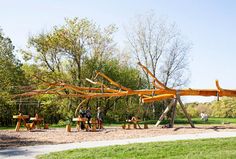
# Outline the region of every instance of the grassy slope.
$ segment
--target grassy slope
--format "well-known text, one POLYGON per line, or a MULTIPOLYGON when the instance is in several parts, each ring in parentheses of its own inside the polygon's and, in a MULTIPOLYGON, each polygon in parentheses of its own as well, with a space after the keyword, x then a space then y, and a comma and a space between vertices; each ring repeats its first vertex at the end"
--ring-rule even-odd
POLYGON ((176 159, 183 158, 189 158, 194 159, 201 158, 213 158, 217 159, 218 158, 236 158, 236 153, 235 149, 236 145, 236 138, 226 138, 222 139, 214 139, 194 140, 182 141, 151 143, 133 144, 121 146, 112 146, 99 148, 81 149, 77 149, 66 151, 59 152, 55 153, 52 153, 48 155, 39 156, 38 158, 42 159, 51 158, 49 159, 60 158, 84 158, 88 159, 93 158, 97 158, 99 159, 104 158, 108 159, 113 158, 117 159, 122 158, 137 158, 141 159, 166 158, 176 159))

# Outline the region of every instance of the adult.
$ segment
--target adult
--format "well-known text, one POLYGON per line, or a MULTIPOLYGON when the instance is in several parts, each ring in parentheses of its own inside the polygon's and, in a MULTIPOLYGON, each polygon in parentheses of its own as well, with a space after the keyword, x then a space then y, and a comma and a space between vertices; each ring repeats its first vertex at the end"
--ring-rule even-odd
MULTIPOLYGON (((80 107, 79 114, 80 118, 85 118, 86 116, 86 110, 85 112, 84 107, 80 107)), ((85 123, 84 122, 80 122, 80 127, 82 130, 85 129, 85 123)))
POLYGON ((81 118, 85 118, 86 116, 86 110, 85 112, 84 107, 80 107, 79 111, 79 115, 81 118))
POLYGON ((89 127, 91 128, 91 124, 90 121, 92 116, 91 111, 91 107, 87 107, 86 112, 86 116, 89 127))
POLYGON ((103 127, 103 114, 100 107, 98 107, 97 110, 97 117, 98 125, 98 129, 102 129, 103 127))

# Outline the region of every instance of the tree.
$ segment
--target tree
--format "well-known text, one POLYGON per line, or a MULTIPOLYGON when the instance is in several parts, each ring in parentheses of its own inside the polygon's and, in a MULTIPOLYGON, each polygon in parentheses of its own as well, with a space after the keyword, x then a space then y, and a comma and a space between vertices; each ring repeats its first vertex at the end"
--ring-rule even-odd
POLYGON ((14 102, 11 97, 14 94, 18 92, 19 94, 19 87, 22 85, 26 84, 26 80, 27 81, 24 77, 24 72, 22 71, 20 62, 16 59, 14 53, 13 55, 14 47, 10 38, 4 36, 4 35, 0 29, 0 124, 5 126, 11 124, 12 118, 12 114, 16 112, 17 111, 16 106, 14 102))
MULTIPOLYGON (((98 69, 95 64, 94 59, 88 60, 84 63, 83 68, 84 72, 86 69, 86 73, 83 74, 88 76, 87 77, 93 72, 96 70, 102 71, 102 72, 113 80, 124 86, 128 88, 135 89, 145 88, 144 87, 141 83, 145 83, 145 81, 141 81, 139 80, 143 80, 140 75, 140 71, 137 69, 130 66, 124 65, 120 63, 119 59, 115 59, 111 58, 113 59, 102 61, 102 68, 98 69), (91 70, 92 69, 93 69, 95 70, 91 70)), ((120 107, 116 109, 122 109, 122 113, 125 114, 128 105, 125 101, 134 97, 120 98, 122 97, 115 97, 117 98, 113 98, 95 99, 101 103, 97 104, 98 105, 102 105, 104 112, 106 116, 107 112, 113 110, 112 112, 114 111, 113 109, 118 102, 120 107), (123 102, 120 102, 121 99, 123 102)), ((110 83, 102 78, 98 81, 103 81, 102 83, 106 85, 110 85, 110 83)), ((137 105, 139 101, 134 99, 135 102, 133 104, 137 105)))
POLYGON ((81 68, 84 61, 84 59, 94 57, 98 61, 104 58, 108 58, 110 54, 114 51, 113 34, 116 29, 113 25, 108 26, 102 30, 99 26, 92 22, 87 19, 81 19, 76 18, 72 19, 65 19, 65 25, 61 26, 55 26, 51 32, 47 33, 42 33, 29 39, 29 46, 34 48, 36 50, 36 54, 31 53, 23 51, 25 55, 31 55, 27 57, 34 57, 34 59, 40 63, 40 65, 45 67, 51 72, 69 72, 71 79, 75 84, 80 85, 82 84, 81 78, 82 72, 81 68))
MULTIPOLYGON (((83 19, 73 18, 75 19, 65 19, 65 24, 61 26, 55 26, 52 30, 47 33, 43 32, 37 35, 30 37, 28 42, 29 50, 22 50, 25 60, 33 60, 34 64, 30 65, 24 67, 28 75, 40 77, 40 80, 50 82, 64 82, 81 86, 82 85, 87 85, 85 78, 92 78, 95 74, 95 70, 101 70, 103 66, 103 62, 110 59, 115 50, 115 44, 113 40, 113 34, 116 30, 115 25, 109 25, 108 27, 102 28, 85 18, 83 19), (34 66, 39 67, 37 71, 34 66)), ((69 112, 73 111, 81 101, 81 99, 75 98, 70 98, 62 100, 57 105, 59 105, 65 110, 69 112)), ((55 107, 53 104, 57 97, 47 99, 53 102, 44 106, 44 109, 51 110, 47 107, 55 107)), ((30 81, 36 84, 40 87, 44 86, 35 80, 30 81)), ((39 97, 41 101, 47 98, 39 97)))
MULTIPOLYGON (((177 29, 175 24, 170 24, 162 18, 157 19, 155 14, 151 13, 143 16, 136 17, 134 23, 130 25, 132 27, 127 30, 127 38, 130 45, 130 49, 132 54, 136 57, 137 61, 144 64, 148 68, 152 71, 153 75, 157 77, 161 77, 161 81, 167 86, 174 87, 179 86, 183 86, 188 78, 185 74, 188 65, 188 57, 187 55, 190 49, 189 44, 183 41, 180 33, 177 29)), ((148 76, 149 75, 144 71, 148 84, 148 88, 151 88, 151 81, 148 76)))
MULTIPOLYGON (((152 72, 155 77, 159 77, 165 86, 172 87, 180 87, 187 83, 188 77, 186 73, 188 61, 188 57, 187 55, 190 49, 189 44, 183 41, 180 33, 177 29, 175 24, 171 24, 162 18, 157 18, 154 13, 150 13, 145 15, 136 17, 134 21, 130 26, 132 27, 127 30, 127 39, 129 43, 131 53, 136 57, 137 61, 145 65, 152 72)), ((152 82, 147 73, 144 71, 145 76, 148 83, 147 88, 155 88, 155 86, 151 84, 152 82)), ((155 113, 162 109, 163 111, 163 107, 158 107, 160 108, 156 112, 155 103, 152 103, 153 116, 160 115, 155 113)), ((164 103, 167 105, 168 101, 164 103)))
POLYGON ((223 97, 220 101, 215 101, 211 102, 211 105, 210 106, 212 110, 212 112, 211 116, 216 117, 220 117, 227 118, 225 117, 232 118, 236 117, 236 110, 235 112, 236 104, 236 98, 223 97))
MULTIPOLYGON (((99 71, 105 74, 121 84, 134 89, 142 87, 142 78, 139 71, 135 68, 122 64, 119 59, 115 59, 116 53, 117 51, 116 46, 113 40, 113 34, 116 30, 115 25, 110 25, 102 29, 94 23, 86 19, 81 19, 76 18, 72 19, 66 19, 65 24, 61 26, 56 26, 49 32, 33 36, 29 38, 29 46, 32 51, 22 51, 25 56, 25 59, 34 59, 35 64, 23 65, 27 76, 32 76, 35 74, 44 80, 50 82, 54 81, 57 82, 62 81, 71 84, 85 86, 92 85, 85 80, 86 78, 93 79, 96 75, 95 71, 99 71), (37 70, 37 66, 39 66, 39 70, 37 70), (41 74, 37 75, 39 71, 41 74)), ((43 104, 45 100, 52 101, 44 103, 43 112, 50 110, 49 107, 56 107, 61 106, 57 110, 62 114, 61 118, 63 118, 66 113, 60 110, 66 110, 69 114, 77 108, 77 106, 82 100, 78 98, 71 98, 60 100, 56 97, 39 97, 43 104), (56 106, 54 101, 58 101, 56 106)), ((125 98, 124 102, 119 102, 122 98, 93 99, 83 103, 88 106, 89 105, 95 106, 102 105, 105 114, 113 109, 115 105, 119 104, 119 107, 125 107, 125 98)), ((32 80, 31 83, 37 83, 37 80, 32 80)), ((108 84, 106 80, 102 80, 104 84, 108 84)), ((126 108, 121 110, 125 113, 126 108)), ((39 82, 37 86, 41 86, 39 82)))

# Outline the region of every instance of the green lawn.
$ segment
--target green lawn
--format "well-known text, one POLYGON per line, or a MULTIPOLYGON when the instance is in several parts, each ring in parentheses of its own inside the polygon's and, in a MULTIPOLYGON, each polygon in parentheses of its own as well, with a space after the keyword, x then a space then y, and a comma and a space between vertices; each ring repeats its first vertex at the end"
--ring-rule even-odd
POLYGON ((209 159, 236 158, 236 153, 235 149, 236 145, 236 138, 224 138, 220 139, 215 139, 193 140, 182 141, 166 142, 147 143, 137 144, 133 144, 121 146, 113 146, 96 148, 84 149, 77 149, 59 152, 55 153, 51 153, 47 155, 38 156, 39 159, 48 159, 46 158, 55 159, 60 158, 77 159, 81 158, 85 159, 93 159, 91 158, 103 159, 101 158, 110 159, 112 158, 117 159, 123 158, 130 159, 137 159, 135 158, 144 159, 164 158, 177 159, 187 158, 196 159, 209 159))
MULTIPOLYGON (((207 122, 204 121, 199 118, 192 118, 193 123, 196 124, 216 124, 229 123, 236 124, 236 118, 209 118, 207 122)), ((188 122, 186 118, 177 118, 175 121, 176 124, 188 124, 188 122)))
MULTIPOLYGON (((236 124, 236 118, 209 118, 207 122, 206 120, 206 122, 202 120, 199 118, 192 118, 193 123, 196 124, 201 124, 208 125, 215 124, 219 124, 219 125, 223 123, 227 123, 236 124)), ((176 125, 181 124, 181 125, 184 124, 189 124, 187 119, 185 118, 176 118, 175 120, 175 124, 178 124, 176 125)), ((146 121, 141 122, 143 123, 154 124, 158 121, 156 120, 150 120, 146 121)), ((163 120, 161 123, 161 124, 165 124, 169 122, 167 120, 163 120)))

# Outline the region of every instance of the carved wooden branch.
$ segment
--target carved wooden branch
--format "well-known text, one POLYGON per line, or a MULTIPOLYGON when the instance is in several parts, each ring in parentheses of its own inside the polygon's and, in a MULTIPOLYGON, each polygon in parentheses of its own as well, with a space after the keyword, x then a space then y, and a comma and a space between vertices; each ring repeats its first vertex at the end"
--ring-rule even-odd
POLYGON ((33 96, 43 94, 51 94, 58 95, 64 97, 74 97, 87 99, 91 98, 112 97, 116 97, 133 95, 137 95, 141 97, 143 103, 159 101, 172 98, 176 98, 177 94, 180 96, 214 96, 221 97, 223 96, 236 97, 236 90, 222 89, 219 84, 218 80, 216 80, 216 89, 181 89, 179 90, 175 89, 171 89, 167 87, 162 83, 144 66, 140 63, 138 63, 154 80, 153 84, 156 88, 154 89, 132 90, 132 89, 125 87, 114 81, 107 76, 100 72, 97 72, 97 77, 98 75, 109 81, 112 85, 116 86, 119 90, 115 89, 112 89, 100 82, 96 82, 89 79, 85 79, 91 83, 99 86, 102 88, 90 87, 81 87, 73 85, 62 83, 46 83, 49 87, 44 90, 36 90, 16 95, 14 97, 25 96, 33 96), (68 94, 65 93, 65 90, 70 90, 70 93, 68 94))

